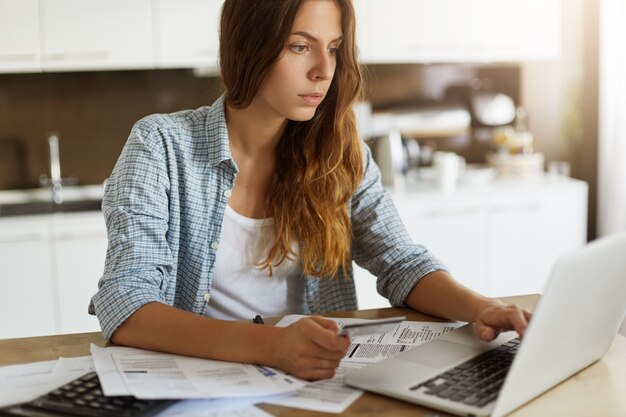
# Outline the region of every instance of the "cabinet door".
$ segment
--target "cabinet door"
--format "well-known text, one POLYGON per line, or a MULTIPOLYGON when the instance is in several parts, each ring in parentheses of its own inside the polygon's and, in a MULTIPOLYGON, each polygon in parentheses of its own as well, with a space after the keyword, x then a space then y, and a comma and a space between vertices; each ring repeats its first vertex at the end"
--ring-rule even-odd
POLYGON ((459 194, 453 194, 447 197, 440 194, 432 193, 421 196, 396 195, 394 199, 400 215, 414 243, 422 244, 448 267, 455 278, 464 285, 476 291, 483 293, 489 293, 489 283, 486 268, 487 242, 484 230, 488 222, 488 210, 485 204, 481 201, 468 196, 463 197, 459 194))
POLYGON ((217 69, 219 46, 219 21, 223 0, 156 0, 155 7, 155 14, 156 18, 155 27, 157 47, 157 66, 165 68, 198 67, 217 69))
POLYGON ((43 70, 89 70, 114 69, 152 68, 154 63, 152 11, 151 0, 44 0, 42 4, 42 27, 44 43, 43 70))
POLYGON ((467 48, 474 60, 483 61, 516 61, 550 59, 558 59, 560 52, 560 0, 469 0, 468 21, 467 48))
POLYGON ((353 3, 355 11, 356 27, 356 43, 359 53, 360 61, 364 63, 372 62, 375 55, 373 54, 372 47, 372 28, 376 26, 376 21, 370 6, 371 0, 354 0, 353 3))
POLYGON ((560 52, 560 27, 561 15, 560 0, 371 0, 358 7, 369 10, 359 13, 376 19, 369 29, 370 46, 364 57, 364 63, 406 63, 455 62, 500 62, 551 59, 558 59, 560 52))
POLYGON ((499 197, 493 204, 490 228, 491 251, 490 255, 491 265, 492 295, 501 296, 541 293, 552 270, 555 261, 562 255, 585 244, 586 236, 586 195, 577 189, 564 189, 562 190, 545 190, 531 194, 523 193, 499 197))
POLYGON ((7 338, 27 337, 54 334, 56 317, 53 279, 50 272, 50 255, 48 237, 48 222, 36 219, 25 221, 0 221, 0 339, 7 338))
POLYGON ((106 230, 102 214, 98 212, 93 214, 67 215, 55 219, 53 237, 55 268, 58 284, 58 289, 60 320, 60 333, 70 333, 100 331, 97 319, 87 313, 89 302, 97 290, 97 283, 103 272, 107 243, 106 230))
POLYGON ((41 71, 41 64, 39 18, 39 0, 0 0, 0 72, 20 72, 41 71))
POLYGON ((371 38, 372 52, 368 57, 370 63, 386 63, 448 61, 456 59, 462 51, 465 27, 467 23, 467 17, 464 11, 466 0, 376 0, 367 2, 371 15, 376 17, 376 23, 372 28, 371 38))

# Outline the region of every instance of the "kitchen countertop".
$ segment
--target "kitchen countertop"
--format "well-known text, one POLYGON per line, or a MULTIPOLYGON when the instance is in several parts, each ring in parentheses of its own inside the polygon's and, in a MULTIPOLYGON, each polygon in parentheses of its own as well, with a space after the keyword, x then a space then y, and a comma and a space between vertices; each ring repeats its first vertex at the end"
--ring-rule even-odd
MULTIPOLYGON (((21 189, 11 190, 0 190, 0 217, 21 215, 44 214, 58 212, 70 212, 99 210, 104 192, 103 183, 93 185, 71 186, 63 186, 63 203, 59 204, 52 203, 52 190, 48 188, 21 189)), ((447 193, 443 192, 436 187, 433 178, 419 177, 414 174, 407 177, 405 184, 389 189, 394 195, 427 194, 447 196, 470 194, 475 195, 496 190, 510 190, 521 191, 525 189, 548 188, 558 188, 567 185, 575 184, 581 187, 587 187, 584 182, 567 177, 544 175, 528 178, 501 178, 497 177, 493 180, 477 184, 459 183, 455 191, 447 193)))
MULTIPOLYGON (((9 204, 16 204, 38 202, 44 202, 51 201, 52 193, 51 188, 41 188, 4 190, 0 190, 0 205, 9 204)), ((70 186, 63 186, 63 196, 65 201, 98 200, 102 200, 104 192, 104 187, 101 183, 94 185, 70 186)))
POLYGON ((62 191, 63 199, 63 203, 57 204, 52 201, 52 192, 51 188, 24 189, 11 190, 0 190, 0 217, 54 213, 59 212, 74 212, 100 210, 102 200, 104 192, 104 188, 102 184, 95 185, 73 186, 65 186, 62 191))
POLYGON ((542 188, 549 189, 553 188, 556 189, 566 186, 570 186, 574 185, 587 188, 587 184, 583 181, 569 177, 544 174, 526 177, 506 177, 497 176, 493 179, 482 182, 467 182, 460 180, 454 190, 449 192, 445 192, 439 189, 435 183, 435 179, 429 171, 428 174, 420 176, 418 173, 410 173, 405 179, 404 184, 394 187, 387 188, 389 192, 402 194, 421 193, 448 195, 452 196, 456 194, 473 194, 498 190, 522 191, 526 189, 533 189, 542 188))

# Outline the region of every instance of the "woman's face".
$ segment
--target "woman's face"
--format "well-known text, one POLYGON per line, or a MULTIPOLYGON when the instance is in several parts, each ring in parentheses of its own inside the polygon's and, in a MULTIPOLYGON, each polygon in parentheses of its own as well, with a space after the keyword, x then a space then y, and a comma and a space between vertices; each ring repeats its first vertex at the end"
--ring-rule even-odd
POLYGON ((317 107, 325 97, 331 83, 336 66, 337 49, 340 45, 342 37, 340 9, 335 0, 306 0, 299 9, 283 52, 262 83, 254 100, 278 117, 295 121, 309 121, 314 115, 317 107))

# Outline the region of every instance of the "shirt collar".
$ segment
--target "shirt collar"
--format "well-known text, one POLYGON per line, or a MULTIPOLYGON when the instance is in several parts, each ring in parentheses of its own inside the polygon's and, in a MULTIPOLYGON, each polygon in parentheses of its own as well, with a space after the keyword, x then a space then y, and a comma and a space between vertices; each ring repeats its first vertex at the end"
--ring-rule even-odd
POLYGON ((232 161, 233 166, 237 169, 236 165, 232 157, 229 144, 227 126, 225 116, 224 95, 221 95, 210 107, 205 122, 205 130, 207 133, 208 155, 208 162, 212 165, 217 165, 224 161, 232 161))

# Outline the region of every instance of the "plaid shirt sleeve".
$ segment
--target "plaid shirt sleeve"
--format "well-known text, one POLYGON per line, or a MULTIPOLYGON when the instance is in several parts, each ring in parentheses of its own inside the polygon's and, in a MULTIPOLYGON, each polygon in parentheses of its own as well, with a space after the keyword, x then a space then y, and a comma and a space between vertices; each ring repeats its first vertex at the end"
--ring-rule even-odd
POLYGON ((96 312, 101 325, 103 335, 108 341, 116 329, 135 311, 143 305, 152 302, 168 303, 162 289, 166 288, 174 262, 172 254, 165 238, 168 226, 168 196, 169 182, 166 165, 159 148, 157 126, 144 119, 136 124, 107 183, 102 206, 108 230, 108 246, 105 270, 99 284, 99 290, 92 299, 91 312, 96 312))
POLYGON ((388 299, 393 306, 406 307, 405 301, 409 293, 421 278, 431 272, 448 268, 422 246, 413 243, 405 228, 387 191, 383 189, 379 170, 372 158, 369 148, 364 146, 365 159, 364 178, 353 197, 351 203, 353 234, 352 254, 354 261, 377 277, 377 289, 380 294, 388 299))

